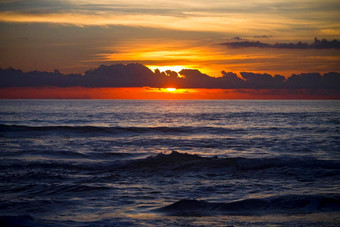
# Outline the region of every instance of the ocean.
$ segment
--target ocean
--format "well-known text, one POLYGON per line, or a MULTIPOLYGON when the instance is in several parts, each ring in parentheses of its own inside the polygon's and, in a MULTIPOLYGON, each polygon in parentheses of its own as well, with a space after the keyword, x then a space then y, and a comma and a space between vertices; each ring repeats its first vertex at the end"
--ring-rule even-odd
POLYGON ((0 226, 340 226, 340 101, 289 100, 0 100, 0 226))

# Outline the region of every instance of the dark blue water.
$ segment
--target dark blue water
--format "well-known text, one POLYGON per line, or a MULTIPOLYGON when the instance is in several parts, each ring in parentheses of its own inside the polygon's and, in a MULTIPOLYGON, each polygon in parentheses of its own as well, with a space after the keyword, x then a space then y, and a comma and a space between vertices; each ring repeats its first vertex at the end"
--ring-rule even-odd
POLYGON ((202 101, 73 100, 0 100, 0 226, 22 225, 31 226, 227 226, 264 226, 336 226, 340 224, 340 101, 220 101, 208 100, 202 101))

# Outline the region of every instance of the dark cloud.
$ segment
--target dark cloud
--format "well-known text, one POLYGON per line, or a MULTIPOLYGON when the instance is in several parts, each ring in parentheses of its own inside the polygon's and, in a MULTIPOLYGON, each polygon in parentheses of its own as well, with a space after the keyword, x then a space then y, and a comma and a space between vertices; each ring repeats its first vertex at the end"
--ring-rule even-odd
POLYGON ((221 45, 233 48, 247 48, 252 47, 263 48, 267 48, 288 49, 340 49, 340 42, 336 40, 330 41, 329 41, 325 39, 320 40, 316 38, 315 38, 313 43, 310 44, 301 42, 295 43, 279 43, 271 44, 265 43, 258 41, 251 41, 231 42, 227 42, 219 44, 221 45))
POLYGON ((272 47, 272 45, 260 42, 261 41, 242 41, 240 42, 228 42, 222 43, 219 45, 229 46, 227 47, 236 48, 240 48, 255 47, 264 48, 268 48, 272 47))
POLYGON ((52 86, 61 87, 80 86, 82 82, 83 77, 79 74, 70 74, 66 75, 62 74, 56 69, 55 72, 51 72, 33 71, 24 73, 20 70, 16 70, 12 68, 7 69, 0 69, 0 87, 35 87, 52 86))
POLYGON ((325 87, 326 88, 338 90, 340 90, 340 74, 336 72, 328 72, 330 73, 325 73, 323 76, 323 83, 325 87))
POLYGON ((290 77, 287 79, 286 83, 289 88, 319 88, 323 81, 323 80, 322 76, 318 73, 303 73, 301 74, 294 74, 290 77))
POLYGON ((143 65, 139 64, 129 64, 125 65, 121 64, 107 66, 103 65, 97 68, 92 70, 86 71, 84 76, 81 79, 81 85, 85 87, 134 87, 153 86, 157 85, 157 79, 154 74, 150 69, 143 65))
POLYGON ((264 73, 264 74, 255 73, 247 72, 242 72, 240 73, 243 78, 244 78, 247 89, 248 88, 265 89, 282 88, 284 87, 285 79, 285 77, 280 75, 276 75, 273 77, 269 74, 264 73))
POLYGON ((239 77, 238 77, 236 73, 230 72, 228 72, 222 71, 222 77, 216 79, 221 83, 219 84, 224 84, 228 86, 230 88, 241 88, 245 86, 245 81, 239 77))
POLYGON ((111 66, 102 65, 97 68, 87 71, 83 74, 63 74, 56 70, 53 72, 47 72, 37 71, 25 72, 11 68, 5 69, 0 69, 0 87, 44 87, 48 86, 55 87, 70 87, 74 86, 87 87, 153 87, 202 88, 241 89, 313 89, 311 90, 323 89, 334 90, 339 93, 340 91, 340 73, 336 72, 330 72, 323 75, 319 73, 310 73, 294 74, 287 78, 281 75, 274 76, 264 73, 241 72, 240 76, 235 73, 222 71, 222 77, 211 77, 195 69, 182 69, 179 73, 169 70, 161 73, 158 69, 154 72, 145 66, 141 64, 134 63, 125 65, 121 64, 109 65, 111 66))
POLYGON ((180 75, 184 76, 184 77, 181 82, 181 87, 195 88, 199 88, 214 87, 214 78, 202 73, 198 70, 194 69, 184 69, 179 72, 180 75))
POLYGON ((244 40, 238 36, 237 36, 232 39, 239 40, 244 40))

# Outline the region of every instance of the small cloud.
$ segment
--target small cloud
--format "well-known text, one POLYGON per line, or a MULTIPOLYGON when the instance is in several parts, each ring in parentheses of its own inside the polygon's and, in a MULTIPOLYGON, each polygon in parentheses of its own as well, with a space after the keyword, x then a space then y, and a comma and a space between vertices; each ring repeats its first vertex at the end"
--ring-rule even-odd
POLYGON ((314 42, 310 44, 301 42, 302 41, 295 43, 279 43, 271 44, 265 43, 258 41, 253 41, 231 42, 226 42, 219 44, 221 45, 233 48, 249 48, 253 47, 260 48, 265 48, 286 49, 340 49, 340 42, 335 39, 333 41, 329 41, 325 39, 320 40, 316 38, 314 38, 314 42))
POLYGON ((272 46, 269 44, 263 43, 259 41, 244 41, 240 42, 229 42, 221 43, 221 45, 227 46, 233 48, 247 48, 251 47, 264 48, 269 48, 272 46))

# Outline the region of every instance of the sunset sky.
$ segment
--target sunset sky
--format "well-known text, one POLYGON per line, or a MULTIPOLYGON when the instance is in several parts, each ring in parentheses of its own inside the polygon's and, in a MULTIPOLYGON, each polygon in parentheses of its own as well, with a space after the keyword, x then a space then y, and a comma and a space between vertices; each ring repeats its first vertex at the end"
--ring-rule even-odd
POLYGON ((101 65, 140 63, 154 70, 159 67, 161 71, 171 69, 177 72, 185 68, 193 68, 212 77, 221 77, 221 71, 240 73, 245 72, 279 74, 288 77, 293 73, 328 72, 340 72, 340 52, 339 43, 330 43, 335 39, 340 40, 340 2, 336 0, 278 0, 274 1, 264 0, 217 0, 213 1, 199 0, 146 0, 142 1, 132 0, 48 0, 0 0, 0 68, 12 67, 26 72, 35 70, 52 72, 56 69, 65 74, 72 73, 83 73, 87 70, 96 68, 101 65), (314 38, 327 40, 327 47, 315 46, 314 38), (287 46, 290 42, 294 45, 287 46))

